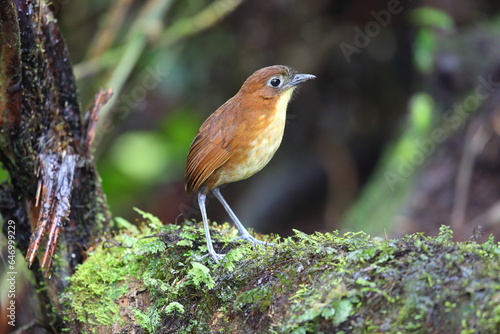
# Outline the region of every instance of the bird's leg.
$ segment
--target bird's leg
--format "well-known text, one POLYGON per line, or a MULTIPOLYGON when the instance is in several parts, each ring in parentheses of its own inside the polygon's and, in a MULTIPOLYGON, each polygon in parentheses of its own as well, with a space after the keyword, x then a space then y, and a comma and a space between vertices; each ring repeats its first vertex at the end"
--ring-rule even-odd
POLYGON ((239 220, 228 204, 223 197, 219 189, 220 188, 215 188, 211 190, 215 196, 221 203, 226 211, 229 215, 235 224, 240 233, 240 235, 238 238, 244 239, 254 243, 270 246, 274 246, 276 244, 261 241, 251 236, 247 229, 243 225, 239 220))
POLYGON ((210 234, 208 218, 207 219, 206 206, 205 208, 206 195, 203 191, 199 191, 198 194, 198 201, 204 225, 204 229, 206 238, 208 252, 210 256, 214 259, 214 261, 218 263, 220 259, 221 259, 225 256, 223 254, 219 254, 214 251, 213 245, 210 234))

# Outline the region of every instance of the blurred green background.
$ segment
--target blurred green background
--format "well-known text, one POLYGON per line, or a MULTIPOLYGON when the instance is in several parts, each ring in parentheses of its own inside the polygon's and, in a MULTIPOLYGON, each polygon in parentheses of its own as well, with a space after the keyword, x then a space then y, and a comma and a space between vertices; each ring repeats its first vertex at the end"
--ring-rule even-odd
MULTIPOLYGON (((96 157, 104 188, 113 214, 135 221, 134 206, 153 213, 167 223, 181 222, 180 213, 187 219, 200 219, 192 200, 183 191, 183 170, 188 147, 205 118, 235 93, 250 74, 266 65, 283 64, 318 77, 303 86, 290 105, 284 140, 275 157, 265 169, 250 179, 227 186, 222 191, 242 222, 260 232, 287 235, 295 228, 308 232, 338 229, 366 231, 375 235, 395 235, 416 231, 435 232, 441 224, 451 224, 459 230, 458 238, 467 239, 476 225, 468 224, 493 207, 500 196, 496 169, 499 165, 496 120, 497 93, 493 87, 489 96, 466 108, 456 126, 449 126, 453 115, 461 112, 458 108, 480 85, 479 77, 497 76, 500 71, 500 4, 491 0, 422 1, 272 0, 201 0, 99 1, 55 0, 52 5, 68 45, 77 78, 82 106, 86 110, 99 88, 112 87, 116 95, 101 114, 96 143, 96 157), (490 130, 487 143, 468 156, 464 156, 475 130, 482 127, 490 130), (432 134, 437 129, 446 134, 443 141, 433 139, 432 134), (475 165, 471 172, 459 167, 468 161, 475 165), (421 144, 430 139, 434 148, 421 144)), ((221 222, 228 219, 217 201, 208 201, 209 218, 221 222)), ((495 218, 484 223, 494 230, 495 218)))

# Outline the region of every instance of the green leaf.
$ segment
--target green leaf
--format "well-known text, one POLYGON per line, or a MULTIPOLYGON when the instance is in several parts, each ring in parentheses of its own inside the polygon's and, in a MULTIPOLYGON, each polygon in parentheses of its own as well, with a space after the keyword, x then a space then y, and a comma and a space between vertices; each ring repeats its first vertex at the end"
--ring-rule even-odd
POLYGON ((120 229, 124 229, 130 232, 131 232, 132 235, 138 235, 140 232, 138 228, 133 224, 129 222, 125 219, 121 217, 115 217, 114 219, 119 230, 120 229))
POLYGON ((177 302, 171 302, 165 307, 164 311, 166 314, 170 314, 177 313, 184 314, 185 312, 184 306, 181 304, 177 302))
POLYGON ((198 262, 192 261, 192 269, 189 270, 188 275, 189 281, 197 288, 201 288, 203 284, 209 289, 213 288, 215 285, 213 278, 211 277, 209 268, 202 264, 198 262))
POLYGON ((354 307, 350 301, 346 299, 345 299, 338 301, 334 301, 332 304, 335 310, 335 313, 333 319, 333 324, 336 326, 347 320, 349 316, 353 313, 354 307))
POLYGON ((149 220, 150 222, 149 226, 154 229, 160 229, 162 226, 163 228, 163 223, 155 216, 149 213, 143 211, 135 207, 133 209, 137 212, 145 219, 149 220))

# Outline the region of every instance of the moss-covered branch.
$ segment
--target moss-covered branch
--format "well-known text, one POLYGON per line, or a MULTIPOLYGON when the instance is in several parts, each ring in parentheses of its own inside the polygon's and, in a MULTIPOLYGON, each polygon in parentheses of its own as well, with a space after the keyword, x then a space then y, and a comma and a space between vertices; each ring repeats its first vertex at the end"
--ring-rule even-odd
POLYGON ((496 333, 500 328, 500 265, 498 261, 499 245, 492 240, 482 245, 472 242, 452 242, 450 229, 443 227, 439 236, 431 238, 418 234, 390 240, 371 238, 363 233, 332 233, 307 235, 297 231, 295 236, 283 240, 273 248, 228 242, 237 233, 227 225, 213 226, 223 242, 217 244, 219 252, 229 251, 224 261, 217 266, 208 257, 196 260, 206 250, 202 228, 199 224, 186 223, 182 226, 163 226, 157 219, 144 214, 150 221, 139 230, 124 221, 118 221, 129 230, 100 248, 77 270, 65 295, 66 303, 70 306, 66 317, 72 332, 119 332, 142 328, 149 333, 207 333, 211 332, 244 333, 367 333, 383 332, 400 333, 496 333))

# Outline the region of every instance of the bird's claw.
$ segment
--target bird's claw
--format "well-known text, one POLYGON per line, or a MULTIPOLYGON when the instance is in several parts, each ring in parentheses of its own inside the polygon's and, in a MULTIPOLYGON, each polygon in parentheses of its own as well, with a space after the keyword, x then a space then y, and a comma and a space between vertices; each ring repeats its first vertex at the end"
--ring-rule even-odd
POLYGON ((205 258, 209 256, 217 263, 219 263, 225 256, 225 254, 219 254, 215 252, 210 252, 202 256, 194 256, 194 257, 196 261, 200 261, 205 258))
POLYGON ((214 252, 214 253, 209 254, 213 259, 216 263, 219 263, 220 260, 224 259, 225 255, 226 254, 219 254, 214 252))
POLYGON ((253 243, 268 246, 276 246, 276 244, 259 240, 255 238, 249 234, 245 234, 239 236, 232 240, 234 241, 240 239, 246 240, 253 243))

